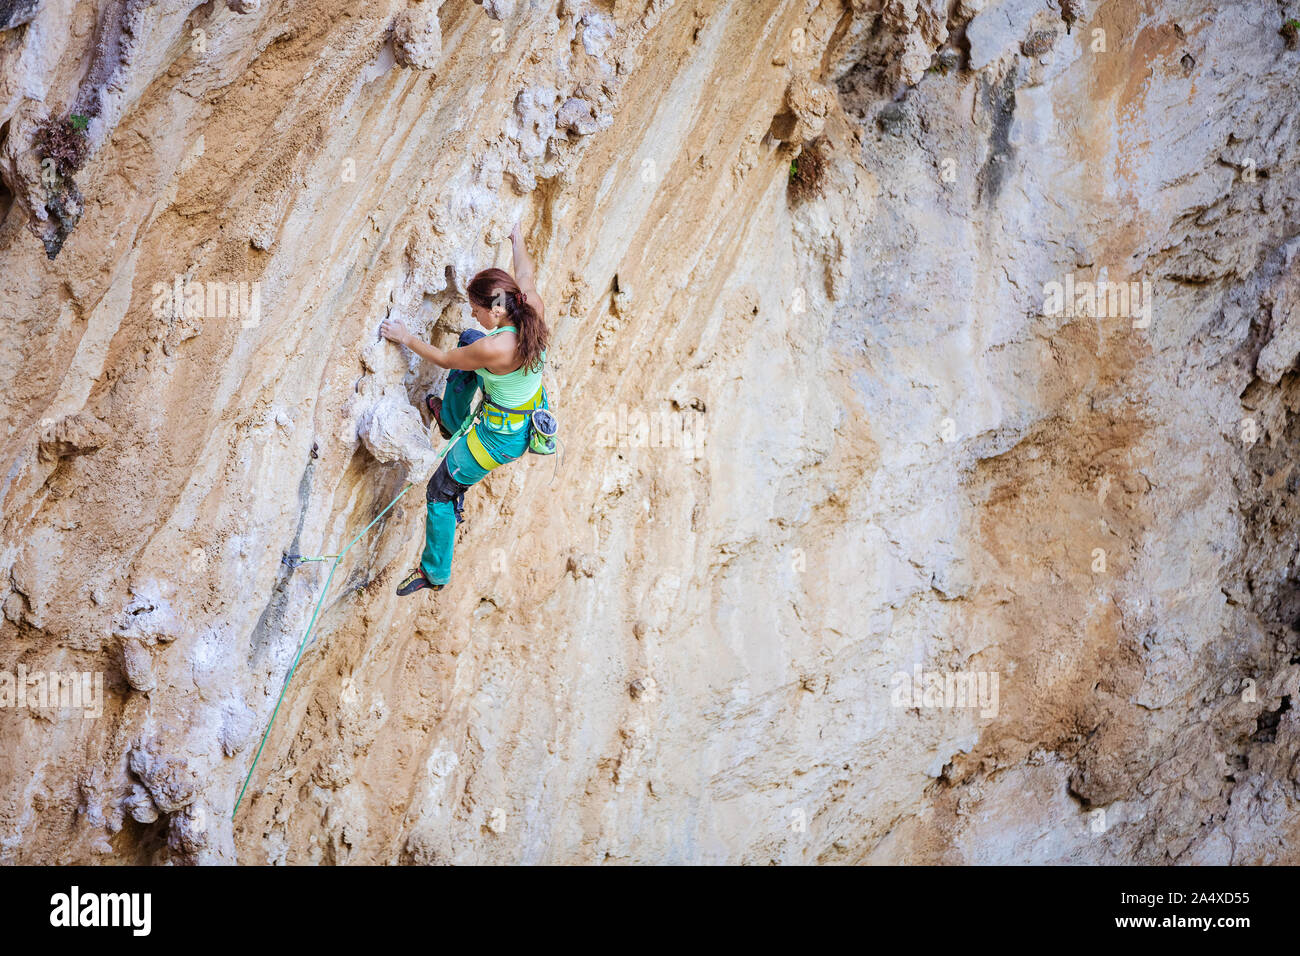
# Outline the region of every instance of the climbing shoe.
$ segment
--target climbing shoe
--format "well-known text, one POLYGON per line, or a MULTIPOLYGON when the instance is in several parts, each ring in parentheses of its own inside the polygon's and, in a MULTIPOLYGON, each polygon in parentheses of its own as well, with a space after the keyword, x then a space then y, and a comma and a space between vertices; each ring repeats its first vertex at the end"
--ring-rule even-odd
POLYGON ((452 437, 452 433, 444 426, 441 420, 442 399, 432 393, 426 394, 425 404, 431 415, 433 421, 437 426, 444 439, 448 440, 452 437))
POLYGON ((436 585, 429 581, 421 569, 416 568, 401 583, 395 592, 400 596, 405 596, 424 588, 430 588, 436 591, 442 589, 443 585, 436 585))

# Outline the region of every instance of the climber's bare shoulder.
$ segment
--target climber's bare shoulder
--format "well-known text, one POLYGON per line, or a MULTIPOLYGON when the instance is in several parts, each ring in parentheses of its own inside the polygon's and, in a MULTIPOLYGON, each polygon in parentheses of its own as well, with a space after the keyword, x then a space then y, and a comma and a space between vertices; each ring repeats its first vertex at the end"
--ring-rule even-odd
POLYGON ((492 371, 513 361, 516 345, 513 335, 484 336, 470 344, 453 349, 447 353, 447 368, 471 371, 482 369, 492 371))

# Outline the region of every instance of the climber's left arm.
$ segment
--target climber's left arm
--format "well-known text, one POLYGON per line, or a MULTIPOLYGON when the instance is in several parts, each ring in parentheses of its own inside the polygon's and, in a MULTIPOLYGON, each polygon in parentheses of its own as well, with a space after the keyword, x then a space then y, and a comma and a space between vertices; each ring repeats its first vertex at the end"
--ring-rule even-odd
POLYGON ((409 332, 400 320, 389 318, 381 326, 381 334, 390 341, 407 347, 423 358, 442 368, 473 371, 501 361, 507 349, 513 349, 509 342, 499 337, 484 337, 468 345, 449 350, 440 349, 421 340, 409 332))

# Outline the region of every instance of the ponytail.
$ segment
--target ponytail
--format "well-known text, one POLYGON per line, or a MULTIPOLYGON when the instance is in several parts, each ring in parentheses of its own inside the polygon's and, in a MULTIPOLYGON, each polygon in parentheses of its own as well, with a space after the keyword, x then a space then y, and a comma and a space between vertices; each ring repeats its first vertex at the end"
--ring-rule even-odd
POLYGON ((549 343, 549 331, 541 317, 509 273, 497 268, 490 268, 475 275, 466 288, 469 298, 482 308, 490 309, 495 305, 503 306, 510 321, 515 326, 518 339, 518 353, 522 360, 521 367, 530 372, 540 371, 542 364, 542 354, 549 343))

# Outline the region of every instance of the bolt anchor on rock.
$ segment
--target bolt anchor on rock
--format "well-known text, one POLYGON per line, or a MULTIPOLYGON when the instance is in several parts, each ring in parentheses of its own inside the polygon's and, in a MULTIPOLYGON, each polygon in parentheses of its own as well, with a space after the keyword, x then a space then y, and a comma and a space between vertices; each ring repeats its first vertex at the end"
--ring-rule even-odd
POLYGON ((304 563, 332 560, 340 556, 335 554, 319 556, 305 556, 285 553, 282 557, 282 563, 291 569, 295 569, 304 563))

